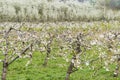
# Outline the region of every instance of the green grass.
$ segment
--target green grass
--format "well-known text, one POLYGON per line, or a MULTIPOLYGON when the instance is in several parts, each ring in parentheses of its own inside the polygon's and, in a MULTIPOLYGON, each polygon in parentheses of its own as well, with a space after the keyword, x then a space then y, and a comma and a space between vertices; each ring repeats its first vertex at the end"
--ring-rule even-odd
POLYGON ((33 59, 33 60, 31 64, 27 67, 25 65, 27 61, 27 59, 20 59, 16 61, 12 64, 9 66, 8 74, 7 76, 7 80, 63 80, 65 77, 66 72, 67 68, 67 66, 63 67, 60 67, 59 64, 66 64, 66 63, 62 58, 52 59, 49 60, 48 65, 49 66, 45 67, 42 65, 44 60, 44 55, 38 52, 36 52, 35 54, 34 52, 33 59))
MULTIPOLYGON (((67 68, 69 64, 65 60, 60 57, 57 57, 56 55, 56 59, 50 59, 48 63, 48 65, 49 66, 45 67, 42 65, 44 60, 45 54, 42 54, 38 52, 35 52, 33 56, 33 60, 31 64, 27 67, 25 65, 28 59, 19 59, 14 62, 14 63, 9 66, 9 68, 7 76, 7 80, 64 80, 66 75, 67 68)), ((71 74, 70 78, 72 78, 69 80, 119 80, 120 78, 113 78, 113 71, 107 72, 106 73, 105 69, 101 69, 95 74, 97 75, 92 76, 94 72, 94 70, 91 70, 87 67, 83 67, 83 69, 80 69, 72 74, 71 74)), ((0 70, 2 65, 3 64, 0 64, 0 70)))

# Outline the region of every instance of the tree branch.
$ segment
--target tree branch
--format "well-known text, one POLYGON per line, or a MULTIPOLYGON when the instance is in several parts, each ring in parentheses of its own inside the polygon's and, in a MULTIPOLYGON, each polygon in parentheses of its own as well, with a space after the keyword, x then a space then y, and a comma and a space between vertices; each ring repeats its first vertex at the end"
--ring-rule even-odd
MULTIPOLYGON (((32 43, 26 47, 21 53, 22 54, 20 55, 25 54, 25 52, 34 44, 32 43)), ((12 64, 15 60, 19 58, 19 56, 16 56, 13 60, 8 63, 8 65, 12 64)))

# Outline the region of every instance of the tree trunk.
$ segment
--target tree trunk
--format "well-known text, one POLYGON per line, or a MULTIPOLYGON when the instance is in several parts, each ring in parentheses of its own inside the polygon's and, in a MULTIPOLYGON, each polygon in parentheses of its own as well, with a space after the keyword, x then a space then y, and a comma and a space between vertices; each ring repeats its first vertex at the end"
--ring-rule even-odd
POLYGON ((69 80, 70 76, 69 72, 68 74, 67 72, 65 80, 69 80))
MULTIPOLYGON (((75 64, 71 62, 69 66, 67 71, 65 80, 69 80, 70 78, 70 74, 75 71, 73 71, 74 65, 75 64)), ((74 55, 73 58, 71 59, 74 59, 74 55)))
POLYGON ((5 60, 3 63, 3 67, 1 80, 6 80, 6 77, 8 69, 8 64, 5 60))
POLYGON ((50 51, 47 51, 46 56, 44 60, 43 66, 47 67, 45 66, 47 66, 49 57, 50 51))
POLYGON ((119 73, 120 63, 120 58, 118 58, 117 65, 113 75, 113 77, 118 77, 119 73))
POLYGON ((43 65, 44 66, 46 67, 47 65, 49 56, 47 55, 45 58, 43 65))
POLYGON ((50 47, 47 47, 47 51, 46 56, 44 61, 43 66, 47 66, 48 61, 50 53, 51 53, 51 51, 50 47))

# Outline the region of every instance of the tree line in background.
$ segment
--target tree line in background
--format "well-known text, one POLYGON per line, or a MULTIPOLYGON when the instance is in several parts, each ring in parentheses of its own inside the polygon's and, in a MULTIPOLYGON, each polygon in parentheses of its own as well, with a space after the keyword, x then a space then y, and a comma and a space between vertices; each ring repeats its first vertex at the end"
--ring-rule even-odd
POLYGON ((0 3, 0 20, 1 22, 8 21, 17 21, 15 22, 27 21, 31 22, 39 21, 37 22, 41 21, 45 22, 46 21, 53 21, 51 22, 58 21, 90 21, 107 20, 119 20, 120 15, 120 11, 118 10, 120 6, 120 0, 25 0, 27 1, 21 0, 16 0, 10 1, 12 0, 1 0, 0 3))

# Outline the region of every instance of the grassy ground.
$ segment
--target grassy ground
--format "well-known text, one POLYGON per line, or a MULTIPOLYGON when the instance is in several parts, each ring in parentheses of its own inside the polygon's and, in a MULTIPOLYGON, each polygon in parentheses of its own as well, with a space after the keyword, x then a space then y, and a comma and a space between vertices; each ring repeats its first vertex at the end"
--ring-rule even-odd
MULTIPOLYGON (((9 67, 7 78, 7 80, 64 80, 65 78, 66 73, 68 65, 68 63, 63 59, 59 57, 56 57, 56 59, 50 59, 47 67, 42 66, 42 65, 44 58, 44 54, 38 53, 40 52, 35 52, 33 56, 33 60, 31 64, 27 67, 25 65, 27 61, 27 59, 19 59, 16 61, 10 66, 9 67)), ((105 69, 101 69, 93 76, 92 76, 94 72, 95 71, 91 70, 87 67, 81 70, 82 69, 80 69, 71 75, 71 79, 69 80, 119 80, 120 78, 113 78, 113 71, 106 72, 105 69)), ((0 64, 0 70, 2 65, 3 64, 0 64)), ((99 64, 98 62, 97 66, 99 64)))

